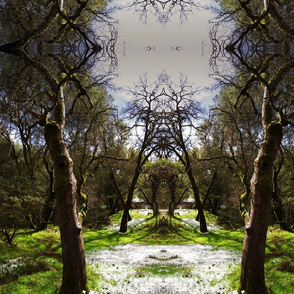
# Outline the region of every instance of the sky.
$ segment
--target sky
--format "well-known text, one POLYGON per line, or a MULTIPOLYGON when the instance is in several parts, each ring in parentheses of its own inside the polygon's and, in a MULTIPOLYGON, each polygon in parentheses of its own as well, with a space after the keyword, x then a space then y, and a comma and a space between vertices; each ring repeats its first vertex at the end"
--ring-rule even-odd
MULTIPOLYGON (((118 41, 116 47, 118 60, 117 77, 112 80, 113 86, 121 89, 117 92, 110 90, 110 94, 115 98, 115 104, 120 104, 132 98, 120 88, 134 88, 140 77, 146 74, 150 82, 155 81, 158 75, 164 72, 169 75, 172 81, 178 82, 180 75, 187 76, 190 83, 196 88, 210 86, 214 83, 213 79, 209 77, 209 59, 210 55, 209 28, 209 21, 215 16, 209 11, 196 8, 192 12, 188 14, 188 18, 181 23, 179 13, 174 14, 165 25, 159 22, 157 17, 149 13, 146 21, 140 18, 140 14, 135 11, 135 7, 118 10, 111 16, 118 21, 118 41)), ((128 0, 115 0, 111 2, 111 6, 125 5, 132 2, 128 0)), ((201 101, 207 99, 210 103, 212 96, 216 94, 211 92, 208 99, 207 93, 204 93, 195 98, 201 101)), ((209 1, 201 1, 205 4, 207 5, 209 1)))

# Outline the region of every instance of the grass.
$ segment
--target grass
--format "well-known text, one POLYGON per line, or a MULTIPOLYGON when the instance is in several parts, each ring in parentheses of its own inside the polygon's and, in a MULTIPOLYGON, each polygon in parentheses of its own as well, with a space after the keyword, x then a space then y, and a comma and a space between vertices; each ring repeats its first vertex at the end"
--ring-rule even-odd
MULTIPOLYGON (((293 293, 294 285, 293 275, 294 271, 294 254, 293 250, 294 246, 294 234, 290 232, 280 230, 277 226, 274 226, 269 228, 267 236, 266 254, 265 261, 265 276, 266 282, 269 292, 273 294, 278 294, 293 293)), ((234 289, 238 288, 239 279, 241 271, 240 264, 232 269, 230 276, 228 277, 229 281, 229 285, 234 289)))
POLYGON ((51 228, 47 230, 39 232, 26 231, 22 231, 16 236, 15 245, 10 246, 5 243, 0 242, 0 249, 1 253, 0 262, 0 293, 5 294, 11 293, 15 294, 32 293, 54 293, 56 292, 60 282, 62 274, 60 236, 57 228, 51 228))
POLYGON ((140 277, 141 278, 147 276, 165 276, 163 277, 178 275, 182 277, 187 277, 191 276, 192 271, 191 267, 180 266, 171 264, 154 264, 156 265, 149 266, 145 266, 137 267, 136 270, 136 277, 140 277))
MULTIPOLYGON (((28 230, 21 231, 17 236, 15 245, 10 246, 0 240, 0 294, 12 293, 14 294, 33 293, 51 294, 56 292, 60 285, 62 273, 60 237, 57 228, 51 226, 47 231, 35 232, 28 230), (3 266, 18 258, 22 260, 23 266, 15 267, 13 271, 6 273, 3 266)), ((193 244, 207 244, 241 252, 244 232, 240 230, 229 231, 221 227, 217 230, 212 231, 207 234, 203 234, 196 228, 182 222, 182 218, 195 218, 195 211, 189 211, 189 214, 174 217, 170 226, 168 217, 165 225, 159 224, 159 220, 141 214, 137 211, 132 211, 132 218, 145 218, 145 222, 129 229, 126 234, 120 234, 116 231, 112 231, 106 228, 99 230, 84 229, 85 248, 87 251, 122 244, 145 244, 149 245, 158 244, 166 245, 193 244)), ((276 227, 270 227, 268 234, 268 239, 266 249, 266 261, 265 265, 267 286, 272 294, 292 293, 294 288, 293 273, 294 266, 293 262, 294 234, 280 230, 276 227)), ((161 274, 165 272, 169 276, 173 271, 190 273, 188 269, 179 267, 170 271, 165 268, 146 268, 138 269, 138 274, 161 274)), ((240 267, 234 267, 228 279, 232 288, 237 289, 240 273, 240 267)), ((94 271, 89 268, 88 272, 89 286, 97 284, 97 277, 94 271)), ((111 224, 119 224, 121 214, 111 216, 111 224)), ((208 224, 213 224, 216 220, 215 216, 206 214, 208 224)))

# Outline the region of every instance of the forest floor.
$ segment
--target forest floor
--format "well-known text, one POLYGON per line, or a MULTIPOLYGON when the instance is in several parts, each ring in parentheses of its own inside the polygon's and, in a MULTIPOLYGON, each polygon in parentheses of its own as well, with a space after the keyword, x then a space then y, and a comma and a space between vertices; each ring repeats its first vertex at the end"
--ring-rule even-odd
POLYGON ((93 266, 99 277, 98 281, 99 287, 98 292, 93 291, 90 293, 111 293, 116 294, 121 293, 159 293, 205 294, 228 293, 228 286, 226 277, 233 266, 240 262, 240 255, 235 252, 207 245, 196 244, 186 245, 150 245, 128 244, 126 245, 120 245, 107 249, 88 252, 87 257, 88 264, 93 266))
MULTIPOLYGON (((162 293, 201 294, 208 293, 206 294, 228 293, 229 286, 226 277, 235 266, 240 263, 241 256, 240 252, 202 244, 163 245, 124 244, 87 252, 87 262, 97 274, 98 278, 97 283, 97 289, 90 294, 101 293, 117 294, 132 293, 146 294, 148 293, 157 294, 162 293)), ((191 219, 183 219, 183 221, 198 228, 200 223, 191 219)), ((130 222, 129 225, 134 226, 141 224, 144 219, 137 219, 130 222)), ((218 226, 210 226, 208 230, 217 230, 218 226)), ((111 230, 117 230, 119 226, 112 226, 111 230)))
MULTIPOLYGON (((231 223, 225 224, 216 216, 206 213, 206 218, 208 225, 208 233, 204 234, 199 231, 199 224, 195 219, 197 210, 184 210, 176 211, 175 217, 170 218, 164 213, 157 218, 152 216, 148 210, 131 210, 133 220, 128 223, 128 231, 124 234, 119 234, 119 225, 121 217, 121 212, 111 216, 107 225, 100 225, 96 227, 84 227, 83 233, 87 262, 87 275, 91 294, 160 294, 202 294, 206 293, 213 294, 233 294, 238 287, 240 274, 240 265, 244 228, 231 227, 231 223)), ((13 247, 0 240, 0 294, 17 294, 34 293, 50 294, 57 293, 61 285, 62 271, 60 236, 57 226, 49 226, 47 230, 37 232, 27 229, 18 231, 13 247)), ((269 293, 276 294, 293 293, 294 285, 293 275, 294 271, 294 233, 281 230, 276 225, 269 227, 267 236, 265 274, 269 293)))

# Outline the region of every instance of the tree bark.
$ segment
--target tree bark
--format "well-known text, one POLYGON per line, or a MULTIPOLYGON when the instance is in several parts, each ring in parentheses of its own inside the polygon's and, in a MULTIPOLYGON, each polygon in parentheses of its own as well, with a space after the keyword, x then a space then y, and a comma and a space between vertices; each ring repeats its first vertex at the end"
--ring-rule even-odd
POLYGON ((153 214, 154 217, 157 217, 159 214, 158 202, 156 200, 152 202, 152 206, 153 214))
MULTIPOLYGON (((138 167, 136 167, 134 175, 132 179, 131 185, 128 192, 128 196, 125 205, 122 218, 121 221, 120 228, 119 232, 124 233, 127 231, 127 225, 129 213, 129 211, 131 207, 133 196, 134 191, 136 186, 136 183, 140 174, 138 167)), ((141 161, 140 159, 139 161, 141 161)))
MULTIPOLYGON (((208 187, 204 198, 202 202, 202 206, 204 207, 204 204, 205 206, 207 200, 209 199, 209 195, 212 188, 215 180, 216 178, 216 173, 214 170, 214 172, 211 179, 210 183, 208 187)), ((197 222, 198 220, 199 222, 200 216, 198 211, 196 218, 197 222)), ((215 214, 214 208, 212 204, 211 206, 213 215, 214 214, 215 214)))
POLYGON ((288 228, 285 222, 284 215, 284 210, 282 200, 280 196, 280 194, 278 182, 278 176, 282 168, 283 162, 284 162, 284 158, 282 157, 281 161, 279 162, 279 166, 278 168, 274 170, 273 179, 273 183, 272 202, 272 207, 273 213, 279 225, 281 230, 288 230, 288 228))
POLYGON ((175 200, 171 200, 169 203, 169 208, 168 213, 170 217, 173 217, 174 216, 175 204, 175 200))
POLYGON ((196 206, 198 210, 198 212, 197 216, 199 216, 200 227, 200 231, 203 233, 204 233, 208 232, 207 227, 206 221, 202 204, 200 198, 198 188, 196 184, 196 182, 191 170, 190 168, 187 172, 192 188, 194 195, 196 206))
MULTIPOLYGON (((123 196, 120 190, 119 186, 117 182, 113 171, 111 171, 111 177, 113 181, 118 194, 119 199, 121 202, 123 209, 125 208, 125 202, 123 198, 123 196)), ((133 220, 132 219, 130 213, 129 215, 129 210, 128 212, 128 217, 127 221, 133 220)))
POLYGON ((80 294, 84 291, 88 292, 84 246, 82 234, 82 227, 78 220, 75 194, 76 190, 76 181, 73 170, 73 163, 70 157, 66 146, 63 139, 63 132, 65 121, 65 110, 63 92, 62 87, 59 91, 58 99, 55 110, 55 122, 47 121, 45 127, 45 137, 47 145, 55 166, 55 189, 57 204, 61 241, 62 249, 63 271, 62 285, 59 294, 80 294))
POLYGON ((262 120, 264 132, 264 139, 254 164, 254 170, 251 182, 251 191, 250 216, 245 228, 245 236, 243 244, 243 248, 241 268, 241 275, 239 291, 243 290, 249 294, 264 294, 268 293, 265 283, 264 271, 265 249, 271 198, 273 189, 273 163, 279 148, 282 138, 282 125, 280 121, 272 122, 273 115, 268 90, 265 86, 264 91, 262 115, 262 120))

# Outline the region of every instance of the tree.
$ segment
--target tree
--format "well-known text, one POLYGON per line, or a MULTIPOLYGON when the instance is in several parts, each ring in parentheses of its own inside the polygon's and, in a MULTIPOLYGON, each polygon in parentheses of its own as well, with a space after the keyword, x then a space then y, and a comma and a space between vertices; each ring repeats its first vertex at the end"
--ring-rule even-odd
MULTIPOLYGON (((250 25, 246 25, 235 31, 234 38, 226 48, 232 54, 233 62, 245 71, 247 77, 243 82, 242 86, 238 85, 239 94, 236 98, 235 106, 241 109, 245 100, 253 100, 253 111, 256 99, 256 89, 261 97, 261 124, 263 131, 262 142, 255 160, 253 173, 250 183, 251 195, 249 217, 246 225, 241 268, 240 291, 243 290, 247 293, 268 293, 266 287, 264 276, 264 268, 265 248, 270 206, 273 190, 273 166, 283 138, 283 128, 293 124, 294 113, 290 95, 293 86, 288 83, 288 78, 293 76, 293 67, 294 63, 291 57, 288 39, 293 37, 292 30, 287 31, 282 17, 287 9, 287 5, 281 5, 276 1, 264 1, 263 7, 252 1, 239 1, 240 6, 250 25), (276 51, 272 44, 282 43, 283 47, 276 51), (268 46, 272 46, 272 51, 267 51, 268 46)), ((289 19, 289 24, 294 24, 289 19)))
POLYGON ((199 5, 192 0, 167 0, 163 1, 157 0, 152 1, 144 0, 133 0, 132 6, 134 7, 136 12, 140 15, 140 19, 147 21, 148 15, 152 15, 156 16, 157 20, 164 25, 168 22, 173 15, 178 14, 181 22, 188 19, 188 15, 192 13, 194 8, 199 8, 199 5))
POLYGON ((1 154, 0 159, 0 211, 1 215, 0 224, 0 232, 3 238, 8 244, 12 245, 19 229, 27 227, 32 216, 38 217, 42 214, 43 200, 42 195, 44 192, 41 182, 37 179, 33 181, 29 178, 24 170, 18 170, 18 165, 14 162, 20 160, 21 148, 14 145, 9 135, 3 126, 0 139, 1 154))
POLYGON ((172 151, 178 158, 185 167, 185 171, 190 181, 199 215, 200 225, 200 232, 207 232, 207 227, 197 183, 193 174, 191 158, 189 150, 189 144, 191 144, 191 139, 193 130, 197 125, 201 111, 199 104, 194 100, 195 98, 196 91, 192 90, 186 79, 182 79, 178 86, 169 82, 168 77, 162 76, 161 78, 165 83, 167 90, 163 88, 160 94, 162 101, 162 109, 164 130, 166 133, 162 147, 164 149, 172 151))
MULTIPOLYGON (((54 164, 54 181, 62 248, 63 268, 63 278, 60 293, 77 293, 88 292, 83 239, 81 225, 78 220, 76 197, 76 180, 73 170, 73 162, 69 154, 65 141, 65 127, 68 111, 74 107, 76 101, 81 100, 90 108, 93 104, 79 76, 81 70, 86 71, 93 65, 88 62, 94 62, 93 56, 102 48, 95 41, 95 33, 91 34, 85 32, 78 20, 85 10, 89 1, 78 1, 66 12, 62 1, 50 1, 46 5, 34 3, 39 7, 40 17, 35 18, 36 22, 32 25, 25 19, 31 19, 31 6, 23 11, 16 6, 13 10, 14 1, 9 1, 0 7, 10 23, 19 24, 10 36, 5 30, 6 39, 4 44, 0 46, 0 51, 17 57, 17 61, 20 71, 19 77, 27 79, 24 73, 30 70, 37 79, 31 84, 29 80, 26 85, 21 79, 18 83, 26 88, 28 92, 21 96, 17 95, 17 88, 12 87, 3 90, 1 94, 15 103, 17 107, 22 108, 23 114, 31 124, 30 128, 40 126, 44 131, 44 137, 54 164), (52 48, 52 43, 67 47, 63 47, 65 54, 61 58, 52 48), (79 49, 74 52, 67 52, 68 45, 73 41, 79 49), (39 94, 33 95, 33 99, 28 99, 31 92, 39 94), (43 53, 45 47, 49 52, 43 53), (35 50, 39 54, 34 54, 35 50)), ((0 28, 5 29, 6 25, 0 28)))
POLYGON ((154 216, 158 216, 159 212, 159 208, 165 208, 161 203, 169 203, 168 206, 169 215, 174 217, 174 211, 176 207, 180 204, 185 194, 189 187, 187 188, 186 178, 184 168, 180 162, 174 162, 164 158, 157 160, 153 162, 151 161, 145 164, 141 178, 144 178, 139 182, 142 182, 138 187, 143 194, 146 200, 150 207, 152 207, 154 216), (164 194, 159 192, 164 191, 164 194), (147 190, 147 193, 143 192, 147 190), (158 197, 160 193, 161 197, 158 197))
POLYGON ((212 124, 216 124, 219 131, 218 134, 217 144, 214 146, 219 146, 219 150, 213 154, 210 150, 210 155, 206 159, 202 157, 202 160, 222 160, 235 176, 239 177, 240 182, 243 186, 243 192, 239 199, 240 214, 247 223, 250 188, 250 179, 252 172, 252 168, 251 164, 253 161, 261 142, 260 141, 259 135, 261 131, 260 126, 258 123, 260 119, 260 107, 259 103, 254 103, 254 109, 252 109, 252 101, 248 99, 242 105, 242 112, 234 106, 234 98, 238 93, 237 89, 232 85, 233 81, 230 84, 223 86, 218 97, 215 100, 215 106, 210 110, 211 115, 210 122, 212 124))
POLYGON ((135 122, 134 125, 141 133, 141 136, 138 132, 138 138, 139 148, 137 157, 135 161, 134 166, 133 176, 130 184, 121 222, 119 231, 123 233, 127 231, 127 226, 129 211, 132 202, 134 190, 135 190, 137 181, 144 165, 157 148, 152 144, 156 134, 156 126, 157 122, 153 111, 156 106, 157 100, 153 92, 150 92, 145 81, 141 79, 141 84, 138 85, 137 89, 133 92, 135 99, 131 101, 125 111, 129 114, 129 120, 135 122))
MULTIPOLYGON (((161 74, 157 82, 148 85, 147 80, 141 79, 141 82, 133 92, 135 100, 131 102, 127 112, 131 114, 129 118, 135 121, 135 127, 140 128, 139 139, 140 144, 137 162, 134 172, 133 180, 130 187, 126 207, 130 207, 134 189, 140 173, 145 162, 150 158, 170 158, 173 156, 179 159, 185 167, 185 171, 189 177, 200 217, 200 228, 201 232, 207 232, 206 222, 198 189, 193 173, 188 146, 191 142, 191 134, 200 113, 200 109, 194 98, 195 91, 191 91, 191 86, 187 84, 187 80, 181 80, 180 85, 172 84, 166 74, 161 74), (184 132, 187 131, 188 135, 184 132)), ((124 214, 121 224, 121 232, 126 232, 126 213, 129 208, 125 208, 124 214)))

